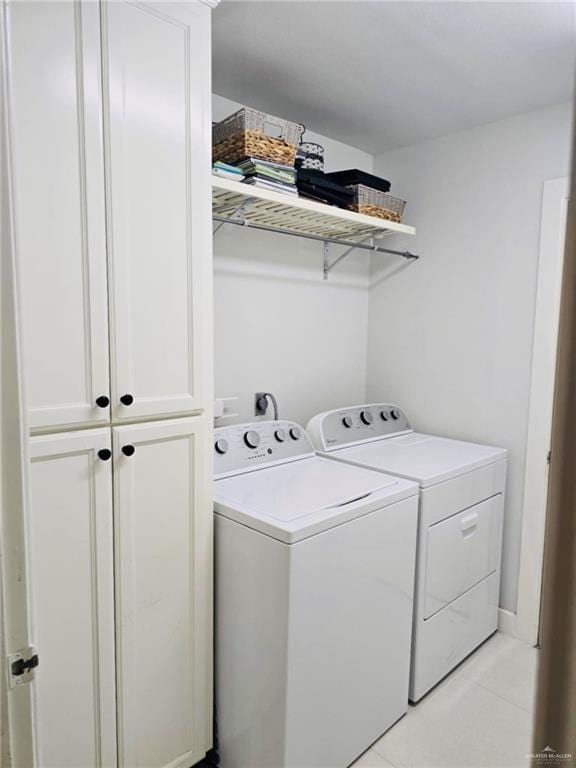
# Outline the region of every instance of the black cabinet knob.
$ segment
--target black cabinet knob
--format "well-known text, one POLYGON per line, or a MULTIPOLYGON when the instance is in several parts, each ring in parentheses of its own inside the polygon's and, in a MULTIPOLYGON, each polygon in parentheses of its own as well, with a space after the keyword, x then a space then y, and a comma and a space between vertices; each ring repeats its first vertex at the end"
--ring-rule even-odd
POLYGON ((127 456, 132 456, 135 452, 135 447, 132 445, 126 445, 121 448, 123 454, 127 456))
POLYGON ((108 449, 100 449, 98 452, 98 457, 103 461, 107 461, 111 458, 112 452, 108 449))
POLYGON ((106 408, 109 406, 110 402, 109 397, 105 395, 102 395, 97 397, 95 401, 97 406, 101 408, 106 408))
POLYGON ((123 405, 128 406, 129 406, 134 402, 134 398, 133 395, 129 394, 125 394, 120 397, 120 401, 123 405))

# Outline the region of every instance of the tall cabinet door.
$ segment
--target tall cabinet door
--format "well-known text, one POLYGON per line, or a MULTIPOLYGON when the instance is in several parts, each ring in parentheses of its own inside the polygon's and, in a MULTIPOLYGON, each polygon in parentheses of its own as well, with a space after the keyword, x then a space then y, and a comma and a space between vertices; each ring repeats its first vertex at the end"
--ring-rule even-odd
POLYGON ((115 717, 113 541, 112 518, 112 477, 109 428, 31 438, 30 509, 27 524, 27 556, 30 572, 31 641, 39 654, 40 664, 31 684, 36 767, 41 768, 78 768, 82 766, 110 768, 116 764, 116 726, 115 717))
POLYGON ((203 358, 210 312, 201 310, 211 294, 210 169, 210 9, 202 3, 141 3, 120 1, 102 4, 110 279, 112 337, 111 344, 114 420, 192 413, 206 407, 206 382, 211 363, 203 358))
POLYGON ((9 111, 12 151, 11 158, 15 216, 15 244, 19 263, 23 325, 23 358, 25 367, 30 426, 34 429, 106 421, 110 414, 104 398, 109 398, 105 218, 101 97, 100 28, 98 6, 91 2, 29 2, 25 0, 7 5, 10 74, 9 111))
POLYGON ((116 543, 119 764, 132 768, 188 768, 204 756, 211 744, 212 694, 211 536, 212 514, 210 468, 207 464, 208 423, 205 417, 191 418, 114 428, 116 543))

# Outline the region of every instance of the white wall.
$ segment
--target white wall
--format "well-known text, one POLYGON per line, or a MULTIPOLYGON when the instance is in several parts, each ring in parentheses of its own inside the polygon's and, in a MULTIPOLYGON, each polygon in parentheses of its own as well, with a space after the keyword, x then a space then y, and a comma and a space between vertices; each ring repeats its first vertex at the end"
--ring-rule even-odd
MULTIPOLYGON (((327 283, 322 280, 322 244, 291 237, 241 230, 224 225, 214 238, 215 271, 215 387, 217 396, 239 396, 240 420, 253 420, 253 393, 259 390, 271 391, 278 397, 281 416, 304 423, 318 410, 363 400, 365 394, 366 344, 368 305, 368 261, 366 256, 355 255, 337 267, 327 283)), ((373 159, 369 154, 307 131, 306 138, 319 141, 326 149, 326 170, 356 167, 371 171, 373 159)), ((240 105, 214 95, 213 120, 219 120, 236 110, 240 105)))
POLYGON ((511 452, 505 523, 501 605, 515 611, 521 532, 522 496, 535 300, 542 184, 545 179, 569 175, 570 105, 563 104, 381 155, 375 159, 375 171, 393 181, 393 191, 409 201, 404 219, 418 228, 416 238, 397 240, 421 255, 421 260, 398 270, 383 267, 383 259, 375 257, 369 309, 367 399, 397 401, 405 408, 417 429, 506 447, 511 452))

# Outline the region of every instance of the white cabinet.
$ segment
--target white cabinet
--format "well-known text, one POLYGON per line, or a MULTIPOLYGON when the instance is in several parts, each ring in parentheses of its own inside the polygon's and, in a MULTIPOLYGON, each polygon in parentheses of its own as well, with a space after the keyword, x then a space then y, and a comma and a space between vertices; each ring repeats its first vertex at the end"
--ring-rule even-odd
POLYGON ((25 520, 8 544, 14 565, 4 588, 20 600, 7 618, 6 653, 14 654, 34 645, 40 661, 33 680, 12 679, 8 700, 13 768, 188 768, 204 756, 212 742, 212 517, 209 431, 211 408, 211 181, 210 2, 62 1, 4 3, 6 26, 0 25, 1 42, 7 58, 7 123, 9 130, 9 177, 14 206, 13 236, 23 321, 18 333, 31 430, 30 498, 25 520))
POLYGON ((31 430, 37 430, 189 414, 203 410, 209 401, 211 283, 210 68, 210 8, 202 3, 152 3, 75 1, 38 3, 25 1, 8 4, 12 170, 16 216, 16 245, 21 273, 21 295, 24 319, 23 347, 31 430))
POLYGON ((112 435, 107 428, 31 438, 31 494, 27 546, 30 568, 30 604, 32 640, 41 660, 32 684, 32 717, 36 767, 73 768, 80 766, 138 768, 188 768, 202 758, 211 745, 212 698, 212 509, 208 418, 203 416, 113 428, 112 435))
POLYGON ((102 147, 101 79, 98 5, 90 2, 17 2, 6 5, 10 63, 10 104, 12 185, 16 220, 14 236, 18 264, 23 320, 22 346, 25 358, 29 421, 31 428, 60 427, 108 420, 109 409, 96 406, 98 396, 109 396, 104 181, 102 147))
POLYGON ((205 407, 207 367, 203 363, 205 296, 210 294, 209 255, 211 237, 210 136, 210 9, 202 4, 146 4, 116 2, 103 4, 103 37, 109 237, 110 291, 113 330, 111 347, 113 416, 120 420, 191 412, 205 407), (126 407, 119 398, 129 394, 134 401, 126 407))
POLYGON ((206 418, 186 419, 114 428, 116 533, 117 637, 119 699, 119 762, 126 767, 164 766, 188 768, 204 756, 211 740, 211 711, 205 704, 211 700, 211 608, 209 599, 211 580, 211 517, 212 513, 210 468, 206 465, 208 433, 206 418))
POLYGON ((110 429, 99 429, 31 438, 30 496, 31 500, 27 524, 27 541, 32 642, 39 654, 40 665, 32 682, 32 713, 35 765, 44 768, 77 768, 81 766, 112 766, 116 764, 116 725, 114 659, 114 621, 112 479, 111 461, 99 459, 98 452, 110 450, 110 429))

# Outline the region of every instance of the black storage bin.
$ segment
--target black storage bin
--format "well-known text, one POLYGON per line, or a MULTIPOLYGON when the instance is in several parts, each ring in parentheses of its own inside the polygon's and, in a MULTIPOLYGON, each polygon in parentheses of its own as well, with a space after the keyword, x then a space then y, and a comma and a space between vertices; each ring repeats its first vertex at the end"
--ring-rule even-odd
POLYGON ((320 171, 309 169, 299 168, 297 171, 297 178, 296 183, 300 194, 309 197, 342 207, 352 204, 354 200, 354 190, 341 185, 330 179, 325 174, 320 171))
POLYGON ((325 174, 326 177, 343 186, 356 185, 360 184, 364 186, 384 192, 388 192, 391 187, 391 183, 387 180, 357 169, 350 169, 325 174))

